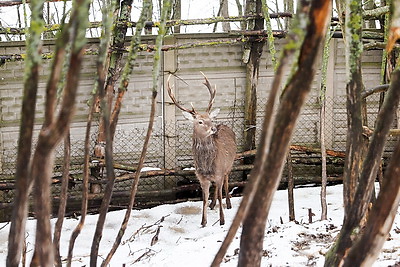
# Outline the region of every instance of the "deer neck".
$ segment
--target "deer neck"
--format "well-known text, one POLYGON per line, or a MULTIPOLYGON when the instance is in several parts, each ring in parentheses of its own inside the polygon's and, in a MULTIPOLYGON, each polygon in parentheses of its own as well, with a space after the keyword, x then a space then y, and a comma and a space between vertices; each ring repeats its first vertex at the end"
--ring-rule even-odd
POLYGON ((193 138, 193 149, 194 161, 196 172, 202 175, 213 175, 215 171, 215 167, 216 149, 215 143, 214 136, 209 136, 205 138, 193 138))

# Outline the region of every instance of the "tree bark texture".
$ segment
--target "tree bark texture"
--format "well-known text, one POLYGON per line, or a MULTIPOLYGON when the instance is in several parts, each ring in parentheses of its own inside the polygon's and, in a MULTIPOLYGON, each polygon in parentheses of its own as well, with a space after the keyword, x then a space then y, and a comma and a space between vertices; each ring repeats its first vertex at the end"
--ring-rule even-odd
POLYGON ((81 231, 85 222, 88 207, 89 191, 89 170, 90 152, 91 146, 90 148, 91 127, 93 118, 93 114, 95 109, 95 101, 97 98, 97 94, 93 94, 92 101, 89 111, 86 127, 85 139, 84 146, 84 158, 83 175, 82 188, 81 211, 81 215, 80 220, 78 224, 73 231, 70 238, 68 249, 67 266, 70 267, 72 262, 73 250, 76 238, 77 238, 81 231))
POLYGON ((263 243, 266 221, 273 196, 279 183, 283 167, 286 154, 289 148, 289 143, 293 132, 294 126, 306 97, 310 89, 315 70, 314 64, 316 60, 319 48, 325 37, 328 19, 330 17, 331 1, 313 1, 309 14, 309 23, 307 27, 307 32, 300 53, 298 61, 298 68, 285 88, 277 114, 274 127, 269 151, 267 155, 265 167, 261 171, 261 177, 264 177, 255 189, 254 199, 251 203, 246 218, 244 219, 240 245, 239 266, 260 266, 263 243))
MULTIPOLYGON (((218 15, 224 17, 229 17, 228 1, 226 0, 220 0, 220 11, 218 15)), ((230 23, 228 22, 223 22, 222 24, 222 28, 224 32, 229 32, 231 30, 230 23)))
MULTIPOLYGON (((90 136, 93 114, 96 108, 98 98, 100 91, 104 93, 105 73, 108 60, 108 53, 111 36, 112 19, 114 11, 114 3, 105 1, 105 4, 102 8, 102 19, 103 25, 102 36, 99 47, 99 53, 96 64, 97 70, 97 81, 95 88, 92 92, 92 97, 86 127, 84 150, 84 158, 83 175, 82 188, 81 211, 81 217, 77 225, 71 235, 69 243, 67 261, 67 267, 71 266, 74 244, 84 225, 87 213, 89 193, 89 176, 90 144, 90 136)), ((110 159, 106 158, 108 166, 110 159)), ((108 146, 107 149, 111 149, 108 146)))
MULTIPOLYGON (((110 114, 112 109, 116 83, 120 76, 122 69, 120 65, 123 54, 124 46, 126 39, 126 33, 129 26, 125 23, 130 20, 132 4, 133 0, 124 0, 120 2, 119 11, 119 15, 117 19, 117 24, 113 31, 113 38, 111 48, 112 46, 112 51, 111 56, 109 60, 109 67, 105 87, 105 94, 107 105, 103 108, 107 107, 107 111, 102 111, 110 114)), ((97 142, 96 146, 106 143, 106 128, 110 128, 110 125, 105 125, 104 120, 100 120, 99 130, 97 142)), ((106 156, 96 152, 96 156, 100 158, 104 158, 106 156)), ((122 101, 122 97, 120 97, 118 101, 122 101)), ((100 149, 94 151, 105 151, 100 149)), ((111 133, 112 137, 114 134, 112 131, 111 133)))
MULTIPOLYGON (((266 163, 266 159, 270 148, 270 141, 272 137, 272 130, 275 119, 274 112, 282 82, 284 70, 285 71, 292 56, 296 51, 296 46, 288 45, 284 47, 275 75, 264 112, 263 130, 261 134, 259 149, 256 151, 257 155, 254 167, 252 168, 248 182, 244 190, 243 197, 235 217, 221 246, 211 265, 214 267, 220 266, 226 252, 244 218, 247 216, 250 204, 253 200, 255 191, 259 183, 260 179, 264 178, 261 171, 266 163)), ((246 155, 255 153, 255 149, 250 153, 246 153, 246 155)), ((290 38, 290 42, 295 42, 294 38, 290 38)), ((297 35, 292 35, 291 37, 295 37, 297 35)))
MULTIPOLYGON (((257 89, 259 73, 259 68, 264 42, 254 41, 249 41, 248 45, 250 50, 249 60, 246 65, 246 81, 244 111, 244 150, 250 150, 255 148, 256 119, 257 99, 257 89)), ((264 19, 255 19, 254 30, 262 30, 264 27, 264 19)), ((262 13, 262 5, 261 0, 257 0, 255 3, 255 13, 262 13)))
POLYGON ((400 198, 400 142, 398 142, 384 177, 383 184, 381 188, 377 199, 369 215, 369 218, 374 218, 368 220, 365 228, 361 236, 350 250, 343 264, 344 267, 359 266, 372 266, 379 254, 388 236, 398 209, 400 198))
MULTIPOLYGON (((102 43, 101 50, 103 53, 100 54, 97 62, 97 82, 98 94, 101 106, 101 124, 99 127, 99 134, 96 146, 100 143, 105 143, 104 155, 100 155, 101 157, 105 157, 105 162, 107 181, 104 191, 104 195, 101 204, 91 247, 90 260, 90 266, 97 266, 98 252, 106 217, 111 199, 115 181, 115 173, 113 163, 113 136, 110 125, 111 108, 115 84, 120 74, 119 66, 122 55, 120 52, 112 53, 110 57, 110 65, 108 68, 108 77, 106 77, 107 61, 108 61, 107 52, 109 48, 109 36, 108 36, 110 28, 106 26, 104 39, 102 43)), ((113 34, 114 41, 113 45, 117 46, 123 46, 126 34, 126 27, 114 29, 113 34)), ((122 1, 120 4, 120 20, 126 20, 130 15, 131 5, 132 1, 122 1)))
POLYGON ((64 220, 67 203, 67 199, 69 175, 70 163, 71 148, 70 133, 68 132, 64 139, 64 156, 63 171, 61 185, 60 202, 57 219, 54 229, 53 239, 54 253, 54 265, 61 267, 62 265, 60 253, 60 241, 63 222, 64 220))
MULTIPOLYGON (((83 47, 85 44, 85 33, 87 24, 88 10, 88 5, 87 1, 78 1, 71 16, 71 30, 76 33, 72 40, 71 56, 66 80, 67 80, 63 95, 61 106, 57 118, 53 121, 48 118, 44 120, 52 123, 47 125, 45 124, 40 132, 37 146, 32 163, 32 176, 35 182, 35 197, 37 224, 36 234, 35 253, 38 258, 39 265, 44 266, 48 266, 52 265, 54 259, 51 238, 50 216, 51 212, 51 201, 50 185, 53 166, 54 150, 56 146, 64 136, 68 129, 72 117, 78 85, 83 54, 83 47)), ((50 97, 46 101, 46 106, 53 104, 48 101, 56 101, 50 97)), ((46 113, 46 116, 51 117, 50 113, 46 113)), ((53 71, 58 69, 56 66, 53 71)), ((48 96, 53 94, 49 92, 48 96)))
MULTIPOLYGON (((354 234, 359 232, 360 222, 365 215, 371 198, 374 187, 374 182, 378 172, 385 143, 389 134, 399 103, 400 97, 400 69, 398 65, 392 74, 391 81, 388 91, 383 104, 378 114, 377 121, 366 156, 363 163, 359 184, 355 193, 354 201, 349 211, 347 219, 344 222, 339 237, 331 250, 326 257, 325 266, 339 266, 343 261, 349 249, 353 244, 354 234)), ((399 38, 398 35, 391 38, 399 38)))
POLYGON ((290 149, 289 149, 287 157, 287 163, 288 175, 287 179, 288 183, 288 197, 289 217, 289 221, 295 221, 295 214, 294 195, 294 184, 293 167, 291 153, 290 149))
POLYGON ((327 176, 327 155, 325 141, 325 135, 326 127, 325 123, 326 111, 326 95, 327 77, 330 45, 332 35, 330 29, 327 33, 323 50, 323 54, 321 72, 321 84, 319 102, 320 100, 320 131, 319 135, 320 137, 321 159, 321 189, 320 193, 321 209, 321 220, 327 220, 327 205, 326 198, 327 176))
MULTIPOLYGON (((156 103, 158 83, 158 78, 153 86, 153 91, 151 109, 148 128, 142 151, 135 175, 135 177, 131 189, 129 203, 122 224, 112 247, 107 256, 102 263, 101 266, 107 266, 120 244, 128 224, 133 206, 141 172, 147 151, 149 141, 152 133, 156 109, 156 103)), ((145 14, 151 5, 151 1, 143 1, 142 13, 137 26, 135 35, 132 40, 131 47, 132 53, 129 54, 128 61, 125 66, 123 76, 123 80, 120 85, 126 89, 129 82, 128 76, 132 71, 134 61, 136 58, 136 47, 140 42, 141 38, 140 38, 144 23, 145 14)), ((165 22, 168 11, 171 5, 170 2, 165 1, 163 8, 163 16, 161 20, 163 24, 160 27, 159 33, 162 35, 157 38, 156 45, 160 52, 165 31, 165 22)), ((155 68, 153 71, 155 76, 159 77, 160 68, 155 68)), ((157 65, 159 63, 156 62, 153 64, 157 65)), ((157 59, 159 62, 160 58, 157 59)))
POLYGON ((127 57, 127 61, 123 69, 122 74, 121 81, 118 90, 117 98, 116 98, 113 110, 111 114, 110 125, 110 130, 112 137, 114 137, 119 116, 122 105, 123 98, 129 84, 130 76, 132 73, 134 66, 134 62, 138 56, 139 48, 141 41, 141 33, 143 29, 144 25, 144 21, 146 17, 146 12, 147 14, 151 8, 152 10, 152 3, 144 1, 142 11, 143 9, 144 13, 142 12, 138 22, 137 22, 134 36, 132 37, 128 55, 127 57))
POLYGON ((361 69, 361 55, 362 49, 361 38, 362 20, 361 22, 362 2, 348 0, 346 8, 346 32, 345 36, 346 64, 347 78, 346 93, 347 99, 346 103, 347 109, 347 127, 346 150, 346 157, 344 171, 344 197, 345 221, 353 201, 360 173, 362 157, 362 115, 361 111, 362 105, 361 92, 363 88, 361 69))
MULTIPOLYGON (((28 209, 28 197, 32 186, 33 180, 30 174, 29 166, 31 159, 31 155, 33 128, 35 116, 35 110, 41 60, 40 56, 42 47, 40 39, 41 31, 35 31, 31 26, 28 30, 29 34, 26 41, 27 49, 27 57, 25 70, 24 89, 22 104, 21 118, 16 169, 15 180, 16 178, 16 193, 8 241, 8 252, 6 262, 7 266, 18 266, 20 261, 25 235, 25 226, 28 209)), ((44 1, 35 1, 31 3, 32 12, 31 17, 32 22, 40 25, 44 25, 43 17, 42 13, 44 1)))

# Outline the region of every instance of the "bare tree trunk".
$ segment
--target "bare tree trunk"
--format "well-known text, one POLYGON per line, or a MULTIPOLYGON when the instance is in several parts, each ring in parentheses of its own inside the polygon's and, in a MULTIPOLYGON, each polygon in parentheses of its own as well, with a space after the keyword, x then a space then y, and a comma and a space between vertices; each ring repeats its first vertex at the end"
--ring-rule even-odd
MULTIPOLYGON (((229 17, 228 0, 220 0, 220 8, 221 10, 220 15, 223 17, 229 17)), ((223 21, 222 26, 224 32, 229 32, 231 30, 230 23, 228 22, 224 22, 223 21)))
POLYGON ((80 221, 72 233, 70 238, 67 261, 67 267, 71 266, 73 253, 74 244, 84 225, 87 213, 89 188, 89 172, 90 150, 90 136, 93 114, 96 108, 96 104, 98 97, 99 91, 104 90, 105 74, 105 69, 107 64, 109 47, 111 36, 112 21, 114 6, 111 1, 104 1, 102 10, 103 30, 103 35, 100 42, 99 55, 97 61, 97 81, 91 102, 86 128, 84 148, 84 167, 83 172, 82 193, 81 216, 80 221))
POLYGON ((344 170, 344 195, 345 221, 353 202, 361 169, 363 140, 362 137, 362 114, 361 109, 362 105, 361 92, 363 88, 361 69, 361 54, 362 50, 361 43, 362 15, 361 1, 356 5, 349 5, 346 9, 346 21, 353 21, 352 25, 346 24, 346 43, 347 69, 348 81, 346 86, 347 96, 347 124, 348 126, 346 144, 346 156, 344 170))
MULTIPOLYGON (((391 158, 391 161, 386 171, 378 198, 374 204, 365 228, 361 236, 350 249, 347 256, 344 260, 343 266, 369 266, 376 260, 390 230, 399 204, 400 196, 400 142, 398 142, 391 158)), ((355 202, 352 211, 355 212, 354 218, 351 224, 345 225, 348 231, 352 232, 366 212, 367 206, 372 190, 377 171, 379 168, 381 155, 382 155, 385 141, 394 118, 395 114, 400 98, 400 69, 398 65, 392 75, 392 81, 383 105, 378 115, 376 128, 374 132, 367 156, 364 163, 364 167, 356 197, 360 197, 362 199, 355 202)), ((392 38, 398 39, 399 35, 392 38)), ((398 29, 397 25, 394 27, 398 29)))
MULTIPOLYGON (((155 77, 153 85, 153 89, 151 110, 148 128, 141 155, 135 175, 134 181, 131 188, 130 199, 129 204, 126 210, 125 216, 115 241, 109 253, 102 263, 101 266, 107 266, 118 248, 127 227, 134 202, 141 171, 144 163, 148 145, 153 127, 156 106, 156 102, 158 83, 158 79, 160 71, 160 57, 154 57, 153 73, 153 77, 155 77)), ((139 46, 141 38, 141 32, 143 28, 144 20, 144 16, 151 4, 151 0, 143 1, 143 6, 141 15, 137 25, 135 35, 132 39, 130 53, 128 57, 128 61, 124 69, 122 85, 126 88, 128 86, 129 80, 129 76, 132 71, 134 60, 137 56, 137 47, 139 46)), ((164 1, 163 10, 159 30, 159 34, 156 41, 156 54, 160 55, 163 38, 165 34, 165 23, 169 8, 171 7, 170 1, 164 1)))
MULTIPOLYGON (((122 57, 122 53, 112 54, 110 66, 108 70, 109 75, 106 81, 106 71, 108 58, 107 57, 107 53, 110 41, 110 31, 111 27, 110 18, 108 18, 105 30, 105 35, 101 45, 102 52, 97 61, 97 72, 98 76, 97 83, 98 94, 101 104, 102 117, 101 121, 104 126, 102 130, 105 132, 98 134, 104 134, 105 146, 105 157, 107 181, 99 213, 91 248, 90 262, 90 266, 97 266, 98 252, 106 217, 111 199, 115 180, 115 174, 113 164, 113 134, 110 127, 111 123, 110 119, 111 105, 110 97, 108 94, 114 91, 115 84, 119 75, 120 70, 116 70, 119 66, 122 57), (115 70, 119 73, 114 73, 115 70)), ((123 28, 114 29, 113 35, 115 39, 113 44, 117 46, 123 46, 126 34, 126 27, 121 27, 123 28)), ((132 1, 128 0, 129 1, 122 1, 120 9, 121 19, 126 21, 130 14, 132 1)))
POLYGON ((243 222, 243 227, 240 245, 239 266, 260 266, 261 260, 266 221, 273 196, 279 183, 285 158, 293 131, 293 127, 300 112, 301 107, 311 87, 311 83, 315 72, 314 64, 316 60, 317 56, 316 52, 319 48, 325 37, 328 19, 330 17, 331 1, 314 1, 310 10, 309 23, 298 61, 298 68, 285 88, 277 114, 274 127, 269 150, 267 154, 265 165, 261 171, 260 176, 265 178, 261 179, 255 190, 253 201, 249 204, 248 213, 243 222))
POLYGON ((53 165, 54 154, 53 153, 56 146, 64 136, 68 129, 72 117, 78 85, 85 42, 85 35, 87 24, 89 2, 85 1, 81 1, 76 4, 72 12, 70 20, 69 29, 75 33, 71 42, 72 44, 69 68, 67 75, 66 84, 63 94, 61 106, 58 113, 58 117, 54 118, 56 99, 57 86, 63 66, 62 62, 64 53, 69 31, 65 29, 65 33, 61 35, 61 39, 56 48, 56 57, 53 63, 52 72, 49 79, 46 91, 45 121, 39 135, 38 143, 35 152, 32 163, 32 177, 35 182, 35 203, 37 222, 35 252, 36 257, 32 260, 42 266, 48 266, 52 265, 54 260, 51 236, 50 216, 51 212, 51 197, 50 184, 53 165))
MULTIPOLYGON (((236 1, 236 5, 238 10, 238 14, 239 16, 243 16, 243 6, 241 2, 239 1, 241 0, 234 0, 236 1)), ((246 23, 245 21, 241 21, 240 26, 241 24, 240 29, 242 30, 246 30, 246 23)))
MULTIPOLYGON (((399 104, 400 96, 399 83, 400 85, 400 70, 398 65, 392 75, 392 80, 388 91, 384 101, 383 105, 378 114, 376 126, 364 161, 359 183, 354 197, 354 201, 348 213, 347 219, 344 222, 338 238, 331 250, 327 253, 325 266, 339 266, 343 261, 348 252, 348 249, 352 247, 353 241, 356 237, 355 235, 359 230, 361 221, 364 217, 367 211, 369 202, 371 198, 374 186, 374 182, 380 165, 385 143, 395 116, 396 110, 399 104)), ((397 33, 399 25, 392 26, 392 30, 393 35, 389 38, 388 44, 395 42, 399 37, 397 33)), ((400 13, 399 9, 394 9, 399 12, 396 17, 398 18, 400 13)), ((370 216, 371 220, 377 220, 377 218, 370 216)), ((393 205, 391 200, 387 205, 393 205)), ((389 52, 392 47, 388 45, 389 52)), ((366 222, 369 224, 374 222, 366 222)), ((382 219, 387 221, 387 218, 382 219)))
POLYGON ((106 217, 111 199, 114 185, 115 181, 115 174, 113 164, 113 152, 111 132, 109 127, 110 123, 110 113, 106 111, 108 111, 108 103, 103 85, 104 85, 104 79, 101 77, 105 77, 104 73, 104 65, 98 62, 97 66, 97 70, 99 74, 99 97, 101 100, 102 114, 102 118, 103 124, 109 126, 104 128, 105 133, 105 157, 106 167, 107 183, 104 191, 104 195, 102 201, 99 211, 98 221, 97 222, 92 244, 91 248, 90 263, 90 267, 96 267, 97 265, 98 252, 106 217))
MULTIPOLYGON (((147 11, 146 10, 145 19, 147 21, 153 21, 152 17, 153 15, 153 4, 151 4, 151 5, 147 11)), ((145 34, 147 35, 151 35, 152 33, 152 27, 146 27, 145 30, 145 34)), ((181 0, 176 0, 179 1, 181 0)))
POLYGON ((289 216, 289 221, 293 221, 295 220, 295 216, 294 197, 294 184, 293 167, 291 154, 291 150, 289 148, 287 157, 288 181, 288 196, 289 216))
MULTIPOLYGON (((249 55, 249 59, 246 65, 246 81, 244 111, 244 150, 251 150, 255 148, 256 119, 257 99, 257 90, 259 71, 260 60, 264 44, 263 42, 254 41, 250 41, 248 44, 250 50, 249 55)), ((256 19, 254 26, 254 30, 262 30, 264 27, 264 19, 256 19)), ((255 5, 255 13, 259 15, 262 11, 262 5, 261 0, 256 0, 255 5)))
MULTIPOLYGON (((32 140, 35 112, 37 92, 39 77, 39 70, 41 62, 41 42, 40 40, 41 32, 36 31, 32 28, 28 28, 29 34, 26 41, 27 51, 26 66, 29 66, 24 77, 24 95, 22 105, 20 128, 15 178, 16 180, 16 195, 14 200, 14 204, 8 241, 8 252, 6 262, 7 266, 18 266, 21 258, 22 248, 24 243, 25 233, 25 228, 28 209, 28 198, 33 182, 29 168, 31 157, 32 140)), ((41 12, 43 8, 44 1, 32 3, 31 22, 43 25, 43 17, 41 12)))
POLYGON ((97 98, 97 93, 92 96, 91 104, 87 121, 85 137, 84 148, 84 164, 83 171, 82 192, 81 217, 78 224, 72 233, 70 238, 68 250, 67 266, 70 267, 72 262, 73 250, 76 238, 77 238, 81 231, 85 222, 86 217, 87 213, 89 192, 89 172, 90 150, 90 133, 92 122, 93 115, 95 108, 95 101, 97 98))
MULTIPOLYGON (((246 217, 249 209, 249 205, 253 200, 255 189, 259 185, 260 180, 264 178, 261 171, 264 167, 268 153, 272 136, 272 127, 275 121, 274 110, 278 98, 279 92, 282 82, 283 74, 292 56, 297 50, 292 46, 285 46, 283 50, 279 64, 277 68, 265 109, 264 113, 263 130, 261 136, 255 164, 251 171, 249 180, 245 187, 243 197, 235 217, 223 242, 211 265, 214 267, 220 266, 226 252, 244 218, 246 217)), ((290 41, 299 41, 295 38, 290 41)), ((295 35, 291 35, 292 39, 295 35)))
MULTIPOLYGON (((123 54, 123 50, 126 38, 127 26, 126 22, 130 21, 132 0, 124 0, 120 2, 118 17, 117 21, 123 23, 118 23, 113 32, 113 40, 112 44, 113 50, 109 62, 108 72, 105 85, 106 87, 105 92, 105 96, 107 105, 102 108, 107 107, 107 110, 101 110, 110 114, 112 109, 115 90, 115 85, 120 76, 121 72, 121 61, 123 54)), ((106 142, 106 128, 109 128, 110 126, 104 124, 104 120, 100 120, 99 131, 97 142, 95 150, 95 156, 101 158, 106 157, 101 153, 105 151, 102 147, 106 142)), ((111 132, 111 141, 113 138, 114 134, 115 133, 111 132)), ((114 105, 118 105, 121 103, 119 101, 114 105)), ((122 97, 117 99, 122 102, 122 97)))
MULTIPOLYGON (((181 15, 182 11, 181 4, 181 0, 174 0, 173 11, 173 20, 181 20, 181 15)), ((174 26, 173 31, 175 33, 180 33, 180 26, 178 25, 179 26, 174 26)))
MULTIPOLYGON (((288 12, 289 13, 294 14, 294 1, 292 0, 284 0, 284 12, 288 12)), ((284 28, 286 31, 290 30, 291 20, 290 18, 285 18, 284 21, 284 28)))
POLYGON ((379 255, 384 243, 387 239, 399 206, 400 198, 400 142, 398 142, 394 152, 391 157, 391 161, 385 173, 385 177, 378 198, 374 204, 369 216, 369 217, 374 219, 369 219, 363 232, 359 239, 350 250, 343 264, 344 267, 359 266, 371 266, 375 261, 379 255))
POLYGON ((57 219, 54 229, 53 239, 54 253, 54 261, 56 266, 61 267, 62 265, 60 253, 60 240, 63 222, 67 203, 67 199, 69 176, 71 148, 70 133, 68 132, 64 139, 64 158, 62 179, 61 184, 60 201, 57 219))
POLYGON ((336 5, 336 9, 338 14, 339 23, 340 23, 343 34, 344 37, 345 35, 345 28, 344 17, 345 19, 346 1, 348 0, 337 0, 335 1, 336 5))
POLYGON ((321 77, 320 102, 320 136, 321 158, 322 163, 321 174, 321 190, 320 194, 321 200, 321 220, 326 220, 327 218, 326 188, 327 184, 327 156, 325 142, 325 118, 326 114, 325 110, 326 106, 326 82, 327 76, 330 46, 331 36, 332 38, 331 32, 328 30, 327 36, 325 42, 323 50, 323 55, 321 73, 321 77))
POLYGON ((261 0, 262 10, 263 15, 264 15, 266 27, 268 35, 268 46, 271 60, 274 71, 277 69, 276 54, 275 43, 275 39, 273 35, 273 32, 271 23, 271 19, 269 13, 269 9, 266 0, 261 0))
POLYGON ((326 101, 325 100, 321 103, 320 116, 320 137, 321 157, 322 161, 321 176, 321 190, 320 194, 321 206, 321 220, 327 220, 327 203, 326 198, 327 176, 327 159, 325 141, 325 118, 326 114, 325 109, 326 105, 326 101))

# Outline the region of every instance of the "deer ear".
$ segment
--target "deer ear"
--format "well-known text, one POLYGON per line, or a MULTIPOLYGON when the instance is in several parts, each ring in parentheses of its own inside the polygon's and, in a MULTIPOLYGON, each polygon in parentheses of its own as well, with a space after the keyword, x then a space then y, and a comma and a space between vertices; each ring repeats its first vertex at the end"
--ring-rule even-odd
POLYGON ((212 119, 214 119, 219 114, 220 110, 221 109, 217 108, 213 110, 209 113, 209 117, 212 119))
POLYGON ((182 111, 183 116, 188 120, 191 121, 193 121, 194 118, 192 114, 188 112, 184 111, 182 111))

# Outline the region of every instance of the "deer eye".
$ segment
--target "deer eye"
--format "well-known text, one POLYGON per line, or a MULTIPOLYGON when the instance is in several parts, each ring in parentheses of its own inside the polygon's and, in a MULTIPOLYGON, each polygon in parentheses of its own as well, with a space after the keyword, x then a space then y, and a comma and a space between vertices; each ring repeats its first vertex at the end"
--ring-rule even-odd
POLYGON ((202 122, 204 121, 200 120, 198 122, 200 125, 204 123, 202 122))

